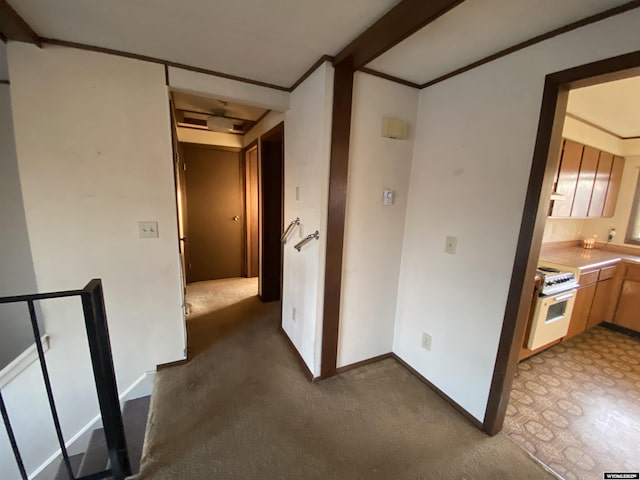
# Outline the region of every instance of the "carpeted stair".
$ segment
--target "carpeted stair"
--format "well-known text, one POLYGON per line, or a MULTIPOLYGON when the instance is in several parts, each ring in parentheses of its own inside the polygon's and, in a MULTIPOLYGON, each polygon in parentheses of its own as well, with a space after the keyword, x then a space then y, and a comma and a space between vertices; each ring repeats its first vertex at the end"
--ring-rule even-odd
MULTIPOLYGON (((137 474, 139 470, 150 402, 150 396, 147 396, 127 401, 124 406, 123 413, 123 419, 132 472, 132 474, 137 474)), ((92 431, 86 452, 82 454, 75 455, 70 457, 74 477, 79 478, 99 472, 109 468, 109 462, 105 436, 102 427, 92 431)), ((68 474, 62 462, 58 460, 59 466, 53 480, 69 480, 68 474)), ((42 476, 38 475, 37 480, 50 480, 51 477, 42 476)))

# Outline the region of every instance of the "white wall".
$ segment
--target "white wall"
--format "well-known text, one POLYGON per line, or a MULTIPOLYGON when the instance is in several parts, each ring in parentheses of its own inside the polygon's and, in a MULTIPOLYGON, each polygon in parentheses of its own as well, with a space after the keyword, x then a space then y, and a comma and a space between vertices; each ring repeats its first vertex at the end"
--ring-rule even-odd
POLYGON ((634 10, 543 42, 425 89, 421 93, 403 250, 394 345, 395 352, 480 421, 484 417, 503 319, 535 141, 545 74, 640 49, 640 38, 637 33, 640 11, 634 10), (458 236, 457 254, 444 254, 446 235, 458 236), (430 353, 420 347, 423 331, 433 336, 430 353))
POLYGON ((201 129, 197 129, 181 127, 177 127, 177 136, 179 142, 210 145, 235 148, 242 148, 242 140, 243 136, 201 129))
POLYGON ((247 147, 254 141, 261 136, 266 133, 277 125, 284 121, 286 113, 277 111, 270 111, 265 117, 248 132, 244 135, 242 140, 243 144, 243 147, 247 147))
POLYGON ((320 375, 320 361, 322 330, 327 213, 333 83, 333 69, 327 61, 291 93, 289 110, 285 119, 285 176, 284 219, 286 224, 297 217, 301 219, 304 235, 320 230, 320 239, 305 246, 301 252, 297 252, 293 247, 300 239, 297 231, 284 248, 282 315, 283 319, 283 328, 298 350, 314 376, 320 375), (297 312, 295 321, 292 313, 294 306, 297 312), (299 192, 300 199, 296 200, 296 186, 299 192))
POLYGON ((398 283, 411 162, 415 136, 419 90, 359 72, 355 76, 353 100, 343 263, 341 310, 338 355, 338 367, 344 366, 390 352, 392 348, 398 283), (383 117, 394 117, 404 119, 409 125, 409 137, 403 140, 383 138, 381 134, 383 117), (382 206, 383 189, 394 189, 395 197, 393 206, 382 206))
MULTIPOLYGON (((20 185, 15 147, 10 101, 10 86, 0 84, 0 226, 0 246, 0 296, 6 296, 35 293, 37 288, 31 254, 20 185)), ((33 343, 33 334, 26 305, 14 304, 0 305, 0 371, 33 343)))
POLYGON ((289 92, 278 90, 214 76, 203 74, 169 66, 169 83, 172 88, 201 95, 208 95, 218 99, 279 111, 286 111, 289 106, 289 92))
MULTIPOLYGON (((168 95, 162 66, 103 54, 52 46, 41 49, 22 43, 9 43, 9 64, 18 164, 34 266, 39 290, 48 291, 82 288, 89 279, 102 277, 118 386, 121 392, 157 364, 183 359, 185 343, 181 301, 168 95), (158 220, 160 237, 156 239, 138 239, 137 221, 158 220)), ((51 337, 51 348, 47 356, 66 438, 70 438, 97 413, 79 304, 76 300, 42 302, 47 330, 51 337)), ((47 431, 48 415, 32 405, 31 394, 42 389, 36 370, 30 369, 7 388, 8 403, 15 408, 22 445, 28 444, 27 466, 30 471, 56 450, 47 431)), ((10 464, 2 450, 2 465, 10 464)))

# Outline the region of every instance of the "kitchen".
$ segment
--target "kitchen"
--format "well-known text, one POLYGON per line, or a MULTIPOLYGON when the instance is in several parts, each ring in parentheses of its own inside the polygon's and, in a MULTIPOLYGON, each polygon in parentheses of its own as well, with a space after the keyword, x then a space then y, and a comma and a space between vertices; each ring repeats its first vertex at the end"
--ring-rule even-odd
POLYGON ((505 433, 564 478, 602 478, 602 471, 638 471, 640 454, 640 291, 640 189, 639 182, 640 158, 640 76, 570 91, 558 167, 554 182, 527 323, 521 344, 518 369, 505 422, 505 433))

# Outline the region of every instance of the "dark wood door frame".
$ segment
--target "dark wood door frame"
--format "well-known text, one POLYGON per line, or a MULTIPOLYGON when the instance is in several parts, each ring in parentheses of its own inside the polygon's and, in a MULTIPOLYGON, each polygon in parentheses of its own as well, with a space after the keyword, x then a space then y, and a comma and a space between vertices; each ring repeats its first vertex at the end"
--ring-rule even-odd
POLYGON ((261 200, 259 210, 262 231, 261 280, 262 287, 261 300, 267 302, 280 300, 282 292, 282 282, 283 250, 280 238, 283 226, 284 206, 284 122, 282 122, 261 136, 259 142, 260 188, 261 200))
POLYGON ((487 407, 483 423, 483 430, 490 435, 498 433, 502 428, 517 365, 520 342, 524 331, 530 296, 523 293, 533 291, 535 270, 539 256, 547 214, 548 200, 558 162, 558 156, 569 89, 577 88, 640 75, 640 50, 631 53, 595 62, 550 74, 546 76, 531 170, 506 306, 503 324, 487 407))

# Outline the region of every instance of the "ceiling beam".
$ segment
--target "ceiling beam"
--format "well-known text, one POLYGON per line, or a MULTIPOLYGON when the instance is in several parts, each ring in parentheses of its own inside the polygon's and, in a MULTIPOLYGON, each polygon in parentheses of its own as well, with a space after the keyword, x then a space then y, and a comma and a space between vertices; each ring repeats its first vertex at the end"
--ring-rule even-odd
POLYGON ((40 37, 36 34, 27 22, 10 6, 6 0, 0 0, 0 37, 6 40, 12 40, 30 43, 34 44, 40 47, 41 43, 40 37))
POLYGON ((334 65, 341 65, 355 70, 359 69, 422 28, 464 1, 465 0, 402 0, 388 12, 343 49, 335 58, 334 65))

